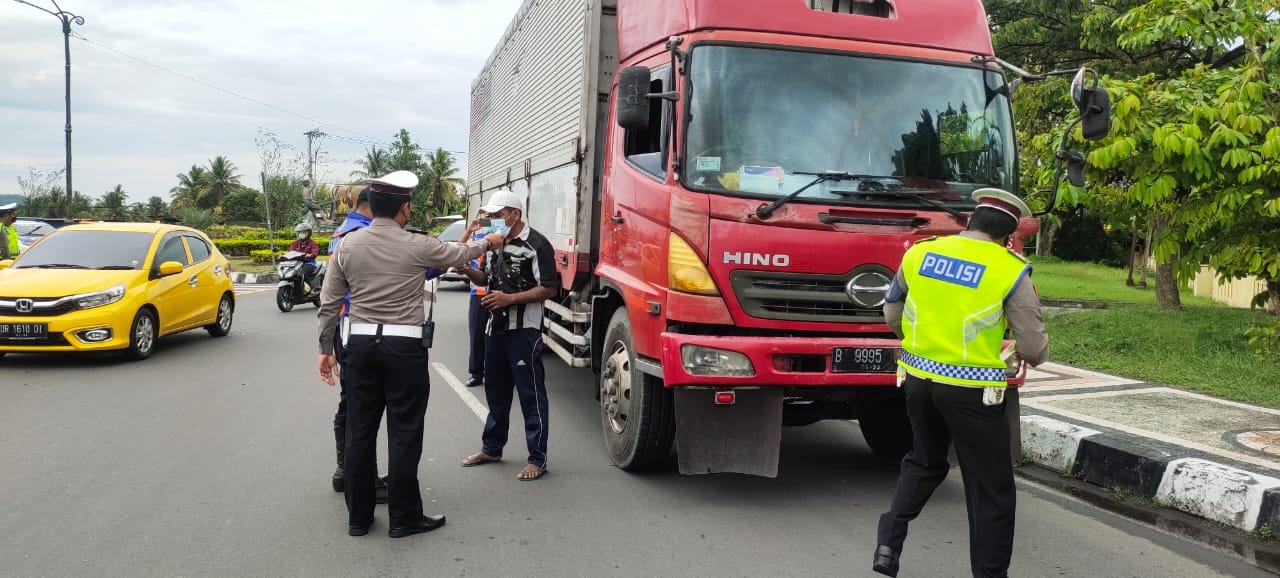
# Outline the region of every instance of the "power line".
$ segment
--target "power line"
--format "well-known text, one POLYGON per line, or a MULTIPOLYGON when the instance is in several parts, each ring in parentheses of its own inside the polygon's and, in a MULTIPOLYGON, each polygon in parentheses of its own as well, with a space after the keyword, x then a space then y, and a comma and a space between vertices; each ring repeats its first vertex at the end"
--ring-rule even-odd
MULTIPOLYGON (((326 135, 326 137, 355 144, 392 147, 394 143, 379 140, 375 137, 293 112, 279 106, 264 102, 212 84, 191 76, 126 53, 95 41, 73 31, 71 35, 85 42, 137 62, 164 72, 209 88, 238 98, 297 118, 355 135, 362 138, 347 137, 340 135, 326 135)), ((463 151, 446 151, 453 154, 468 154, 463 151)))

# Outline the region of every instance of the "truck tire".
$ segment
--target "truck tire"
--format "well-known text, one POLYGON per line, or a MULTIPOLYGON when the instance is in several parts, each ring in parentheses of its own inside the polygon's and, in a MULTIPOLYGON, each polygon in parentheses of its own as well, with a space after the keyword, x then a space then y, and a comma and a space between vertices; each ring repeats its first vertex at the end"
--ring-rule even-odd
POLYGON ((898 388, 892 395, 873 401, 863 403, 859 415, 859 424, 865 440, 878 459, 889 465, 897 465, 913 446, 913 431, 906 410, 904 392, 898 388))
POLYGON ((669 456, 675 433, 674 414, 674 395, 664 387, 661 380, 641 372, 634 364, 635 355, 626 308, 620 308, 612 316, 606 334, 601 362, 603 367, 599 378, 601 418, 606 447, 614 464, 623 470, 636 471, 662 464, 669 456))

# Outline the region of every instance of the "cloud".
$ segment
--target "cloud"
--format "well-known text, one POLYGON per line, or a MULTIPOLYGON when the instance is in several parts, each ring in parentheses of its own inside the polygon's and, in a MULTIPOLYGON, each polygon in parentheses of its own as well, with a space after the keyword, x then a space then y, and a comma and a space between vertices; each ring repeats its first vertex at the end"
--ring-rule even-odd
MULTIPOLYGON (((324 181, 346 179, 366 146, 347 139, 388 141, 403 126, 424 146, 466 150, 470 83, 513 17, 522 0, 372 0, 363 4, 237 0, 79 0, 69 8, 87 20, 73 29, 90 41, 71 39, 74 178, 77 190, 96 196, 121 183, 135 201, 159 194, 166 197, 177 173, 217 155, 228 155, 249 182, 256 182, 259 160, 253 141, 263 127, 299 149, 305 148, 304 132, 319 124, 186 80, 101 47, 109 48, 322 123, 321 131, 340 137, 321 141, 327 162, 318 169, 324 181)), ((57 20, 14 2, 0 5, 0 129, 0 194, 19 193, 16 180, 31 165, 46 169, 61 168, 63 156, 63 53, 57 20)))

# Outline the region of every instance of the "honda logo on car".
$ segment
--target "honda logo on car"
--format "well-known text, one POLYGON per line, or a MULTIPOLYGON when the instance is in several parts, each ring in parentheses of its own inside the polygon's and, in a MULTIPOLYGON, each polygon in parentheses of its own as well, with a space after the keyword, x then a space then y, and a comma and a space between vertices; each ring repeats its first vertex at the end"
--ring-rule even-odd
POLYGON ((34 306, 34 302, 30 299, 18 299, 15 303, 15 308, 18 313, 29 313, 33 310, 34 306))
POLYGON ((760 266, 788 267, 791 263, 791 256, 783 254, 771 254, 744 252, 726 252, 723 253, 723 263, 728 264, 760 266))

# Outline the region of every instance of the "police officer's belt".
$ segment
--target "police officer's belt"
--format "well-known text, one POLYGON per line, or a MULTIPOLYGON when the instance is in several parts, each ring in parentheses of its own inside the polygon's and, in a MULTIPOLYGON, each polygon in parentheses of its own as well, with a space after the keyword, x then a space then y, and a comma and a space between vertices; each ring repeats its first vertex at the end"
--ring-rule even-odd
POLYGON ((383 324, 375 324, 353 323, 350 327, 350 335, 377 336, 390 336, 411 338, 418 339, 422 339, 422 327, 418 326, 383 324))

